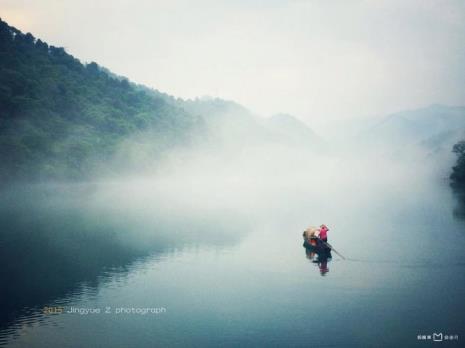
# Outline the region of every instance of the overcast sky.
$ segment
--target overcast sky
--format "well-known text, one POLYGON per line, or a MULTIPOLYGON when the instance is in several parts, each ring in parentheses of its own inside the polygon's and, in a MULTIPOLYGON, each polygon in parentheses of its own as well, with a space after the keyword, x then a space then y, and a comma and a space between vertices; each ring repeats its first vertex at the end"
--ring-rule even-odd
POLYGON ((465 1, 392 1, 279 1, 275 0, 247 1, 198 0, 194 1, 112 0, 0 0, 0 17, 24 32, 28 31, 51 44, 64 47, 83 62, 94 61, 132 80, 182 98, 210 95, 238 101, 255 112, 265 116, 279 112, 293 113, 311 125, 325 120, 384 114, 395 111, 438 103, 457 105, 465 103, 465 1))

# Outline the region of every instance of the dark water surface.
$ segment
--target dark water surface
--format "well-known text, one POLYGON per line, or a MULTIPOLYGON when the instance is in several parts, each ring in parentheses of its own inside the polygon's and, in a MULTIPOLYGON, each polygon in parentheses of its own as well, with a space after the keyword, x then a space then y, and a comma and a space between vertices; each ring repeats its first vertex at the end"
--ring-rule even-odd
POLYGON ((465 224, 457 213, 457 202, 445 182, 426 185, 412 182, 407 186, 353 184, 326 192, 286 187, 257 191, 239 206, 224 204, 220 195, 211 199, 206 207, 199 204, 164 199, 164 192, 126 190, 90 185, 30 187, 4 192, 1 203, 1 300, 0 345, 11 347, 140 347, 165 346, 304 346, 327 347, 431 346, 433 341, 419 341, 416 336, 437 333, 460 336, 458 340, 442 342, 441 346, 464 346, 465 336, 465 224), (319 264, 309 259, 302 245, 301 231, 310 224, 316 225, 324 222, 330 227, 329 240, 347 259, 343 260, 333 252, 323 276, 319 264), (44 313, 44 307, 67 312, 73 309, 100 309, 102 313, 44 313), (120 308, 134 308, 139 313, 116 313, 120 308), (143 307, 156 312, 143 314, 143 307))

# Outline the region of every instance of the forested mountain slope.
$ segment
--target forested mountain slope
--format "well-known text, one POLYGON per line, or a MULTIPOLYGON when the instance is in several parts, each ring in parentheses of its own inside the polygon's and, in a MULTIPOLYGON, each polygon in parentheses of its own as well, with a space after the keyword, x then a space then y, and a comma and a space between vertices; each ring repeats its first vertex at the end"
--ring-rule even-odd
POLYGON ((110 158, 121 140, 129 135, 150 128, 162 129, 166 138, 176 142, 186 138, 186 132, 201 124, 201 120, 161 98, 137 88, 125 79, 116 78, 94 63, 84 64, 65 52, 63 48, 51 46, 29 34, 25 34, 1 21, 0 26, 0 163, 0 179, 57 178, 83 178, 95 163, 110 158))
POLYGON ((144 86, 135 84, 94 63, 83 64, 60 47, 51 46, 29 33, 25 34, 0 20, 0 177, 3 183, 20 180, 87 180, 103 167, 106 174, 120 170, 126 172, 144 170, 144 166, 154 169, 160 156, 176 146, 193 147, 202 143, 212 148, 230 153, 241 153, 252 147, 266 149, 271 143, 306 151, 321 141, 306 125, 289 115, 276 116, 268 119, 259 117, 238 103, 217 98, 202 98, 191 100, 183 100, 144 86))

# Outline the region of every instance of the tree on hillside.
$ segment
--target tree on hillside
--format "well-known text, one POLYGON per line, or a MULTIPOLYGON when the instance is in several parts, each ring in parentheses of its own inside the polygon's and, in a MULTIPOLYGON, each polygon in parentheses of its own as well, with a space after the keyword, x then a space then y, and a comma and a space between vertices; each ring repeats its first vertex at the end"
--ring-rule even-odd
POLYGON ((456 165, 452 168, 452 172, 450 176, 451 182, 453 186, 458 188, 465 189, 465 140, 462 140, 453 146, 453 151, 457 156, 457 160, 456 165))

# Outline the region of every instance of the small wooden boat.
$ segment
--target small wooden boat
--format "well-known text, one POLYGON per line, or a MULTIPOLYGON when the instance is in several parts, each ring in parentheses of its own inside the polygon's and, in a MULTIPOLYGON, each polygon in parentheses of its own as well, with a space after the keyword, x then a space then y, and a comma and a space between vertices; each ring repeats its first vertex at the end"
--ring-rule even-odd
POLYGON ((313 236, 307 239, 304 235, 304 242, 303 246, 308 249, 314 249, 314 251, 318 253, 329 252, 331 251, 331 248, 320 239, 317 237, 313 236))

